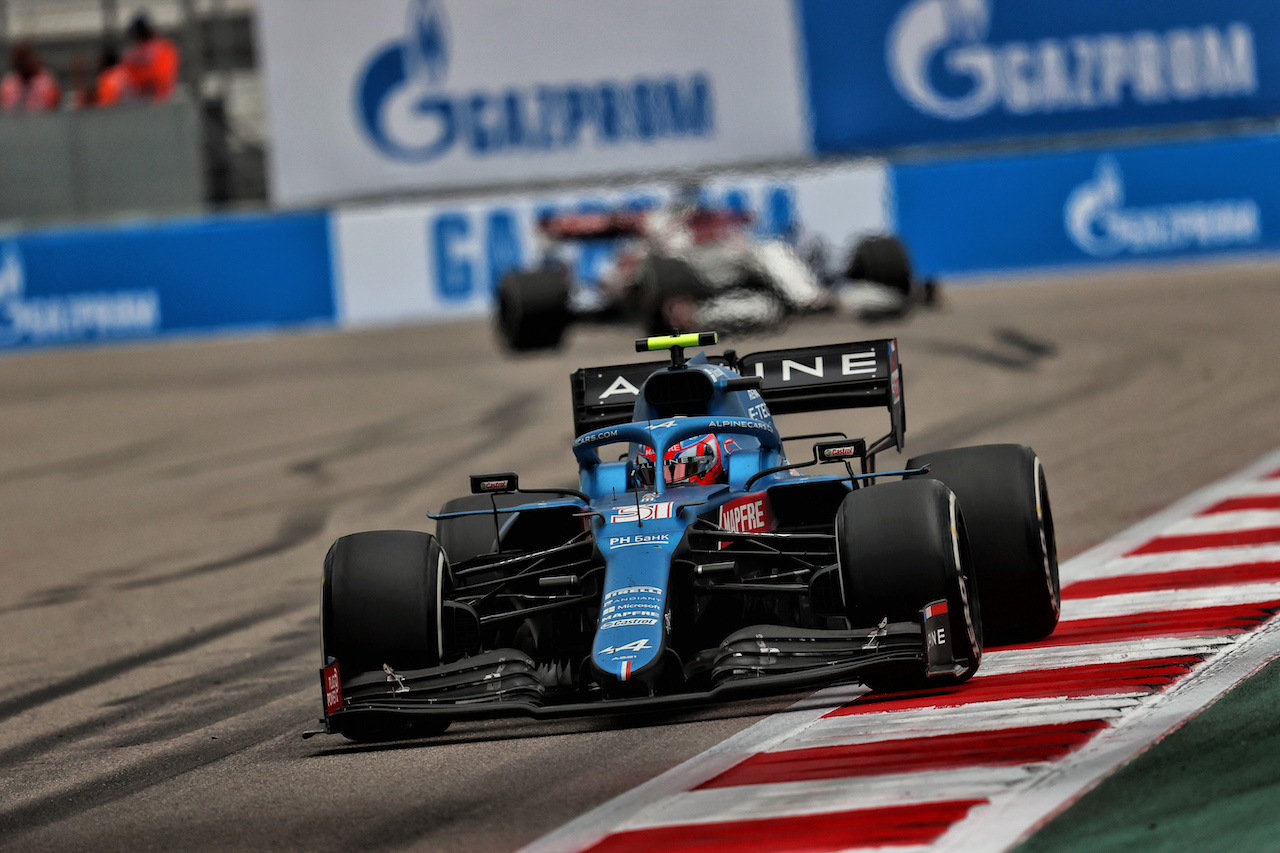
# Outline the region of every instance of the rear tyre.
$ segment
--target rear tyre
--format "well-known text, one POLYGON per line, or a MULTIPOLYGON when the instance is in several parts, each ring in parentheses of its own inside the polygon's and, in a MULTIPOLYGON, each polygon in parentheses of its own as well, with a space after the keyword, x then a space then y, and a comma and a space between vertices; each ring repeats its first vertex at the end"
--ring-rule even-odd
POLYGON ((977 596, 972 594, 971 565, 964 523, 954 495, 940 482, 888 482, 852 492, 842 501, 836 517, 837 556, 846 614, 853 625, 874 625, 887 616, 889 621, 919 621, 921 609, 934 600, 947 599, 955 658, 966 666, 958 676, 925 676, 923 664, 913 664, 911 670, 870 674, 862 680, 874 690, 902 690, 968 681, 980 663, 983 645, 983 623, 977 596))
POLYGON ((559 347, 571 318, 569 310, 569 285, 564 275, 558 271, 510 272, 500 282, 497 295, 496 318, 498 333, 507 346, 514 351, 521 352, 559 347))
POLYGON ((915 479, 933 479, 945 483, 957 496, 969 531, 978 595, 982 603, 985 629, 991 644, 1010 644, 1033 641, 1050 635, 1058 622, 1060 607, 1060 588, 1053 518, 1042 464, 1031 447, 1009 444, 951 449, 909 459, 910 469, 928 465, 930 472, 915 479))
MULTIPOLYGON (((443 649, 442 598, 449 567, 443 550, 433 535, 412 531, 372 531, 344 536, 336 540, 325 559, 322 592, 322 652, 324 664, 335 658, 345 679, 363 672, 380 671, 384 664, 401 671, 439 665, 443 649)), ((332 729, 354 740, 372 741, 408 737, 411 730, 421 734, 441 733, 447 726, 448 720, 407 721, 394 715, 358 714, 331 717, 332 729)))
POLYGON ((856 246, 847 271, 847 277, 854 280, 870 281, 884 285, 901 293, 903 297, 909 296, 911 291, 912 275, 910 260, 904 244, 896 237, 889 235, 874 235, 862 239, 856 246))

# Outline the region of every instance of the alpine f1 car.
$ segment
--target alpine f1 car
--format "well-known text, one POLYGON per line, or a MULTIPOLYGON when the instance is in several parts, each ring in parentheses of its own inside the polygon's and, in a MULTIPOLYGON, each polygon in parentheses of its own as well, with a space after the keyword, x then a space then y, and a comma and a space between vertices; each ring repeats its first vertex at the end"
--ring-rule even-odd
POLYGON ((662 210, 553 215, 540 220, 539 231, 545 245, 539 269, 508 273, 499 284, 495 305, 495 324, 500 338, 514 352, 558 347, 568 326, 577 321, 636 320, 652 335, 711 327, 738 333, 774 328, 789 317, 841 310, 864 317, 899 316, 916 302, 933 302, 936 284, 915 282, 905 246, 893 235, 872 235, 860 240, 843 269, 829 271, 826 252, 816 245, 803 259, 786 240, 753 235, 751 217, 739 211, 710 209, 693 204, 677 204, 662 210), (588 247, 593 257, 607 257, 593 282, 582 281, 575 274, 574 257, 588 247))
POLYGON ((1040 459, 1025 445, 993 445, 947 450, 912 458, 902 470, 876 471, 877 454, 904 445, 906 419, 897 343, 891 339, 755 353, 685 357, 684 348, 714 344, 714 332, 638 340, 638 350, 669 350, 670 361, 580 369, 571 378, 579 488, 523 488, 515 473, 473 474, 470 495, 449 501, 437 515, 436 534, 403 530, 356 533, 338 538, 325 558, 321 615, 325 730, 362 741, 440 733, 453 720, 523 715, 535 718, 658 709, 851 681, 884 691, 963 682, 979 668, 985 639, 1024 642, 1051 634, 1059 613, 1058 564, 1048 490, 1040 459), (872 406, 888 410, 890 430, 874 442, 837 432, 783 437, 774 421, 781 414, 872 406))

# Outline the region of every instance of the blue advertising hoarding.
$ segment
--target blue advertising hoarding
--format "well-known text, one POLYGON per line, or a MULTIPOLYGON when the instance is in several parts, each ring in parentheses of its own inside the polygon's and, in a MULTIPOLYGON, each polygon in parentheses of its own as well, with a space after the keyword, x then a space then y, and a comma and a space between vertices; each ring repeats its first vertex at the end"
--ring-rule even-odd
POLYGON ((71 229, 0 236, 0 348, 135 338, 196 331, 333 322, 335 310, 327 212, 206 218, 172 223, 71 229))
POLYGON ((1087 132, 1130 127, 1227 120, 1280 114, 1280 5, 1270 0, 1136 0, 1047 4, 1009 0, 798 0, 814 149, 821 153, 906 145, 1087 132))
POLYGON ((1274 251, 1280 248, 1280 137, 1266 136, 1193 144, 1155 146, 1068 154, 982 159, 895 167, 891 170, 898 229, 911 248, 920 272, 935 275, 1132 260, 1154 260, 1239 251, 1274 251))

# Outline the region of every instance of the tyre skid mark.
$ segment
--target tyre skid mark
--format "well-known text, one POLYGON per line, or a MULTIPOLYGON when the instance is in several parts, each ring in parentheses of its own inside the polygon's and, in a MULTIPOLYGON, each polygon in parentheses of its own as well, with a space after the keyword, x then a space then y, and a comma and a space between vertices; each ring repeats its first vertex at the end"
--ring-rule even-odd
POLYGON ((220 622, 149 649, 113 660, 58 680, 30 692, 0 701, 0 722, 48 703, 96 686, 131 671, 198 648, 230 635, 293 612, 311 608, 315 605, 309 600, 304 602, 283 602, 271 605, 238 617, 220 622))

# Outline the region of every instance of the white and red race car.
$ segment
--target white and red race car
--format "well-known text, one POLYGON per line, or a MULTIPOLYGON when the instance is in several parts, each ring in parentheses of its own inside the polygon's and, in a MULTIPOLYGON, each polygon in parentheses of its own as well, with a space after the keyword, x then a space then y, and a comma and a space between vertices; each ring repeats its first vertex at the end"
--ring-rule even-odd
POLYGON ((639 321, 649 335, 712 327, 743 334, 773 328, 793 316, 838 311, 864 316, 900 315, 917 302, 932 302, 936 285, 914 281, 906 248, 895 236, 878 235, 862 238, 841 270, 828 271, 823 252, 811 251, 803 258, 790 241, 754 234, 752 217, 744 212, 681 202, 652 211, 625 210, 550 215, 539 222, 539 231, 544 243, 540 268, 509 273, 500 283, 495 308, 498 335, 511 350, 525 351, 558 347, 568 326, 574 321, 639 321), (595 282, 578 281, 566 256, 588 244, 607 247, 608 259, 595 282))

